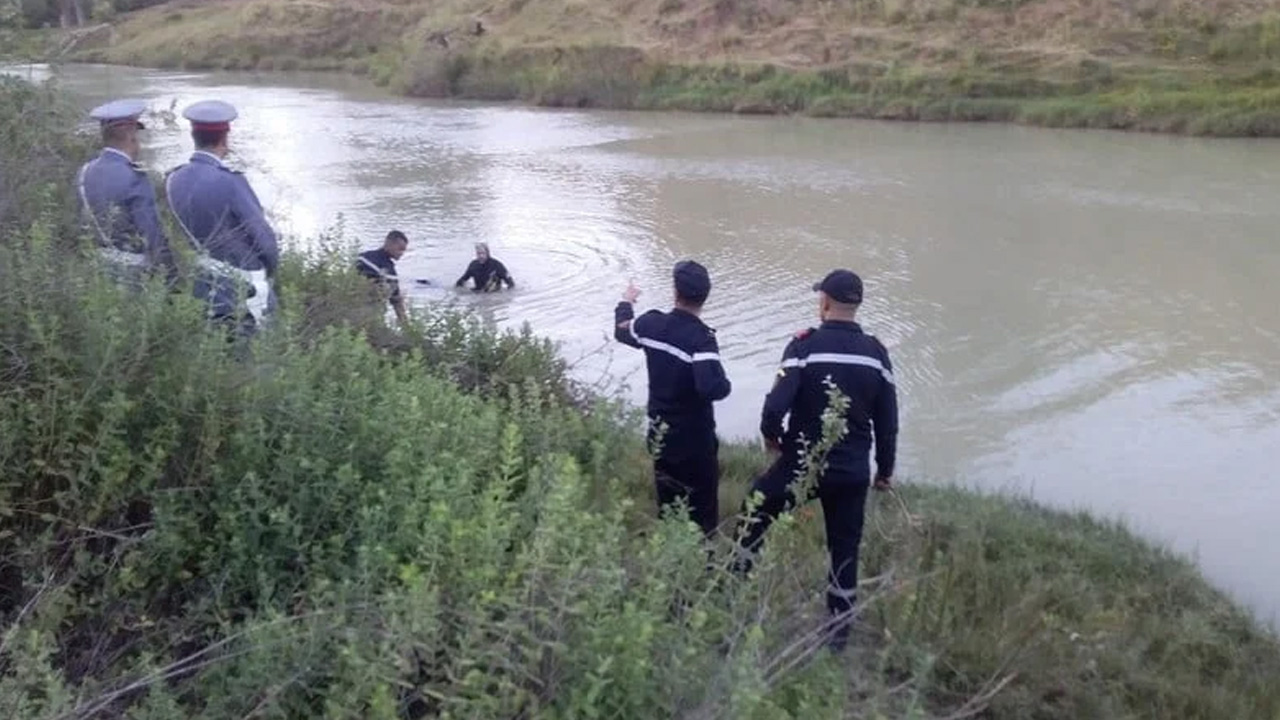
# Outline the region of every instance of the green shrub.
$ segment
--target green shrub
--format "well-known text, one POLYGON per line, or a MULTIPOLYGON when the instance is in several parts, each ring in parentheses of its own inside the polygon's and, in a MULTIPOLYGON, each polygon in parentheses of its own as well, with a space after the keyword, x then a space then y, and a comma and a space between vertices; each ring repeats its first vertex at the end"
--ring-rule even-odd
POLYGON ((75 236, 75 199, 70 189, 79 165, 91 157, 93 146, 89 140, 74 131, 83 121, 83 113, 51 84, 36 86, 13 76, 0 76, 0 233, 11 234, 16 231, 24 231, 38 221, 47 224, 51 232, 60 238, 75 236))
MULTIPOLYGON (((320 329, 305 314, 306 289, 334 282, 338 265, 290 258, 284 297, 296 303, 244 359, 206 328, 195 302, 155 287, 132 296, 40 240, 0 249, 0 310, 7 319, 0 341, 8 354, 0 452, 0 529, 13 543, 3 557, 26 580, 55 577, 64 605, 38 607, 35 624, 51 623, 61 682, 80 689, 76 709, 83 714, 121 682, 215 644, 217 662, 183 680, 180 706, 206 717, 240 716, 264 701, 264 666, 284 666, 299 674, 296 684, 277 689, 264 710, 267 716, 373 715, 402 703, 393 686, 463 716, 502 716, 539 711, 554 716, 667 714, 732 693, 734 685, 704 682, 723 673, 720 645, 744 607, 715 589, 690 524, 669 521, 642 538, 628 532, 646 467, 637 434, 620 432, 621 412, 599 404, 590 413, 556 398, 539 376, 555 381, 556 365, 535 368, 544 348, 501 336, 474 366, 510 347, 525 359, 520 381, 495 381, 468 394, 452 378, 451 358, 474 347, 455 320, 437 317, 442 333, 425 324, 405 336, 429 343, 393 354, 372 346, 357 325, 342 320, 320 329)), ((755 668, 758 650, 746 646, 728 667, 755 668)), ((8 613, 30 601, 31 592, 10 586, 8 613)), ((731 700, 748 716, 766 693, 731 700)), ((39 697, 28 676, 14 676, 11 687, 39 697)), ((142 701, 142 694, 125 693, 122 708, 142 701)))

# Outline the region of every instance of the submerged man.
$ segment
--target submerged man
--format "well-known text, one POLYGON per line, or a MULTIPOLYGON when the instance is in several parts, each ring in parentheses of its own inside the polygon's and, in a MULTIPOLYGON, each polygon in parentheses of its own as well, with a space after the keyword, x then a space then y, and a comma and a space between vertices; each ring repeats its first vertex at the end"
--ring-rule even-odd
POLYGON ((869 458, 874 433, 876 472, 874 483, 877 490, 889 489, 895 464, 898 415, 896 388, 888 351, 875 337, 864 332, 854 318, 864 295, 861 279, 848 269, 832 271, 814 289, 819 295, 820 327, 799 332, 785 348, 775 384, 765 400, 760 428, 766 445, 780 455, 764 475, 756 479, 748 496, 759 490, 764 499, 741 539, 745 560, 737 568, 744 572, 750 570, 750 555, 760 547, 766 529, 787 506, 798 504, 790 486, 804 470, 801 461, 805 441, 814 446, 821 441, 823 429, 822 415, 828 405, 826 381, 830 380, 850 401, 845 419, 847 433, 830 448, 812 491, 821 501, 831 565, 826 603, 836 626, 829 645, 838 651, 846 645, 855 600, 865 503, 871 481, 869 458), (785 431, 782 420, 789 414, 785 431))
POLYGON ((463 276, 456 281, 455 287, 462 287, 469 278, 473 281, 473 292, 492 292, 500 289, 502 283, 513 288, 514 282, 504 265, 490 255, 489 248, 486 243, 475 243, 476 259, 471 262, 463 276))
POLYGON ((381 248, 364 252, 359 255, 356 265, 357 270, 363 275, 373 280, 390 291, 389 301, 395 312, 397 319, 402 326, 408 323, 404 300, 400 291, 395 262, 402 257, 407 250, 408 238, 403 232, 393 229, 388 233, 381 248))
POLYGON ((166 179, 166 193, 170 207, 197 252, 202 271, 194 283, 195 296, 209 304, 211 318, 236 326, 245 334, 252 334, 275 312, 277 302, 274 281, 279 261, 278 238, 266 219, 261 203, 242 173, 228 167, 223 161, 229 151, 228 139, 231 123, 237 116, 237 110, 226 102, 212 100, 198 102, 185 109, 183 114, 191 123, 195 151, 187 163, 171 171, 166 179), (248 295, 242 311, 240 301, 241 293, 248 295))
POLYGON ((139 132, 146 128, 140 120, 146 104, 136 100, 120 100, 96 107, 89 114, 100 123, 103 147, 99 155, 81 167, 77 177, 77 189, 83 211, 93 230, 100 254, 119 278, 132 284, 140 281, 147 274, 160 270, 172 281, 176 270, 168 240, 161 227, 154 188, 145 170, 137 161, 141 147, 139 132))
POLYGON ((673 268, 674 307, 668 314, 653 309, 635 318, 633 306, 640 291, 630 284, 615 310, 615 339, 645 352, 649 384, 647 410, 649 419, 648 444, 654 459, 654 473, 659 511, 683 498, 689 505, 691 519, 710 537, 718 526, 718 443, 713 404, 731 394, 731 384, 721 364, 715 332, 699 318, 712 286, 706 269, 694 261, 682 261, 673 268))

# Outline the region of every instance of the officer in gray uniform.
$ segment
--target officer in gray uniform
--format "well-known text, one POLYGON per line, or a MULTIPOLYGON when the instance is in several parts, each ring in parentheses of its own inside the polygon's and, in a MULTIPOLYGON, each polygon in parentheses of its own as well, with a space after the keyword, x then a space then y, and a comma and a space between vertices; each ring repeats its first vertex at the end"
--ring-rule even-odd
POLYGON ((117 100, 94 108, 89 115, 100 123, 103 147, 99 155, 82 166, 77 175, 77 189, 83 213, 97 241, 99 254, 113 276, 136 287, 149 272, 163 272, 170 281, 174 280, 176 271, 168 241, 160 225, 154 188, 146 172, 137 160, 141 146, 138 135, 145 127, 139 118, 145 110, 145 104, 138 100, 117 100))
POLYGON ((166 193, 169 205, 197 253, 201 271, 194 281, 194 295, 209 304, 211 318, 230 324, 238 324, 244 333, 251 334, 269 320, 277 305, 274 282, 279 260, 278 237, 266 219, 260 202, 244 175, 223 163, 228 151, 228 137, 231 123, 239 115, 233 106, 223 101, 209 100, 195 103, 184 110, 183 116, 191 122, 195 151, 187 163, 170 171, 166 179, 166 193))

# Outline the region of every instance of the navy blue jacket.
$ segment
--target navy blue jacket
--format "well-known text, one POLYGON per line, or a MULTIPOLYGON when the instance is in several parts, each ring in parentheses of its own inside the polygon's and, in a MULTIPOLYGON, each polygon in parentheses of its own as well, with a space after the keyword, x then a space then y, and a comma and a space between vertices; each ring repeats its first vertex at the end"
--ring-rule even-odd
POLYGON ((827 474, 859 481, 870 480, 868 457, 874 434, 877 474, 890 477, 894 469, 898 428, 898 406, 892 366, 887 349, 873 336, 865 333, 856 322, 826 321, 816 330, 810 329, 799 334, 786 345, 774 386, 765 399, 760 429, 765 438, 778 442, 789 461, 798 460, 801 433, 811 443, 817 443, 821 437, 822 425, 821 416, 828 404, 827 391, 824 381, 827 377, 850 399, 846 435, 827 454, 827 474), (789 414, 785 431, 782 420, 789 414))
POLYGON ((364 276, 378 281, 387 283, 391 288, 390 302, 394 304, 400 297, 400 292, 395 261, 385 249, 380 248, 360 253, 355 268, 364 276))
POLYGON ((731 391, 731 384, 720 361, 718 346, 714 332, 695 315, 675 308, 669 314, 653 309, 635 318, 631 303, 620 302, 615 309, 615 339, 645 352, 649 386, 647 409, 650 418, 662 420, 671 426, 682 426, 682 432, 699 430, 714 437, 715 422, 712 403, 728 396, 731 391))
POLYGON ((160 225, 154 188, 143 167, 124 153, 113 148, 106 148, 95 158, 81 167, 78 180, 81 202, 88 215, 99 244, 127 252, 145 254, 149 265, 167 267, 172 265, 171 249, 160 225))

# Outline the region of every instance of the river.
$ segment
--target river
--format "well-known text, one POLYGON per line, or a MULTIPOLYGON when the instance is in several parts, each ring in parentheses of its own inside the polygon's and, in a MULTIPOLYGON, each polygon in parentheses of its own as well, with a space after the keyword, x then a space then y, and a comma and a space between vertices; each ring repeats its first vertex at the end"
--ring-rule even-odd
MULTIPOLYGON (((641 308, 669 306, 671 263, 690 256, 710 267, 714 284, 705 318, 717 331, 734 393, 717 407, 724 437, 751 438, 787 336, 815 322, 813 283, 834 266, 851 267, 867 281, 862 323, 888 345, 895 361, 902 403, 900 478, 1014 491, 1055 506, 1092 509, 1196 558, 1211 579, 1270 621, 1280 612, 1280 481, 1280 240, 1280 143, 1034 129, 993 125, 927 125, 701 115, 560 111, 401 99, 341 78, 303 75, 197 74, 71 65, 58 71, 59 81, 89 106, 110 97, 142 96, 157 110, 218 96, 240 108, 232 137, 235 156, 284 232, 305 243, 342 219, 344 236, 373 248, 393 226, 412 239, 399 274, 445 285, 441 290, 408 286, 415 302, 463 301, 505 327, 525 323, 559 342, 579 375, 643 401, 645 384, 640 353, 608 342, 614 305, 631 277, 643 290, 641 308), (447 289, 466 266, 475 241, 487 241, 518 282, 515 292, 480 298, 447 289)), ((144 162, 158 172, 182 162, 191 147, 180 115, 175 123, 152 120, 144 162)))

